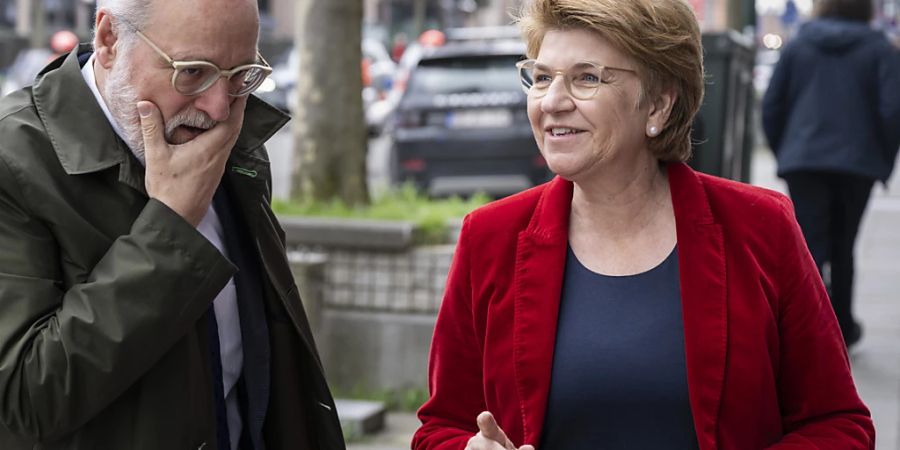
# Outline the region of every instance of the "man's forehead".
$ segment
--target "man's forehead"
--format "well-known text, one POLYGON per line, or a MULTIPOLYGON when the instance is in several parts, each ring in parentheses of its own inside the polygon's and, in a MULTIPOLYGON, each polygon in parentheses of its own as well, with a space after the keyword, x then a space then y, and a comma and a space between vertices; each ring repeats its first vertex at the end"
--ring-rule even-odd
POLYGON ((257 2, 253 0, 187 0, 171 1, 155 0, 150 10, 149 25, 156 27, 169 32, 182 30, 186 31, 197 30, 206 33, 226 33, 230 30, 238 31, 245 34, 251 30, 258 34, 259 18, 257 2))
POLYGON ((257 0, 180 0, 176 1, 166 0, 149 0, 151 3, 151 8, 157 9, 158 8, 175 10, 185 13, 198 10, 204 13, 210 13, 219 10, 225 11, 239 9, 243 10, 247 8, 258 10, 258 5, 257 0))
POLYGON ((152 13, 145 32, 160 44, 170 57, 176 60, 195 59, 221 63, 223 58, 240 63, 253 62, 256 53, 259 25, 256 2, 252 0, 190 0, 174 2, 157 0, 156 5, 158 9, 152 13), (240 8, 227 7, 226 5, 240 6, 240 8), (189 7, 185 5, 197 5, 197 7, 189 7), (209 5, 220 5, 213 8, 209 5))

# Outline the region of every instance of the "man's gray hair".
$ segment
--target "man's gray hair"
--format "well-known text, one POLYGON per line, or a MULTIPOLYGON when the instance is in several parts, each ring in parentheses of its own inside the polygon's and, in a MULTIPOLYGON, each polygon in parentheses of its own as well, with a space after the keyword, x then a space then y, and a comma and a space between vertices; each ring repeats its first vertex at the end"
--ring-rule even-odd
MULTIPOLYGON (((150 9, 154 0, 97 0, 97 8, 98 12, 102 8, 108 10, 112 18, 112 22, 113 30, 121 41, 120 45, 125 49, 131 48, 135 41, 135 37, 133 28, 140 29, 144 28, 150 17, 150 9)), ((94 32, 96 35, 96 26, 94 32)))

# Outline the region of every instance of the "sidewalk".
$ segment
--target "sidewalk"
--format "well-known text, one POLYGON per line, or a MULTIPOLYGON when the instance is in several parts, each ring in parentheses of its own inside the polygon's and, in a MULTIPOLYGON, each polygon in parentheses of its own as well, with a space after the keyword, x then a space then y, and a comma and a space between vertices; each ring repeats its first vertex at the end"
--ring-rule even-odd
MULTIPOLYGON (((853 349, 851 360, 858 391, 872 411, 877 433, 876 450, 900 450, 900 261, 900 175, 896 175, 886 190, 879 185, 875 189, 861 227, 856 256, 857 265, 855 310, 864 327, 863 340, 853 349)), ((411 437, 419 423, 412 413, 390 413, 387 417, 386 429, 380 433, 348 446, 348 450, 408 450, 411 437)), ((753 156, 752 180, 754 184, 785 192, 784 184, 775 175, 775 163, 768 149, 759 148, 753 156)))

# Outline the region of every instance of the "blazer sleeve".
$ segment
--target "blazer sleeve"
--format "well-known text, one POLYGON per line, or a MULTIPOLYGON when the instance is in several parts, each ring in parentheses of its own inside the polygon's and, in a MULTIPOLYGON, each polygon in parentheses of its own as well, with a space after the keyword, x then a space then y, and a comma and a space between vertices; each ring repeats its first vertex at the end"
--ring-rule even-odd
POLYGON ((770 449, 807 449, 819 448, 874 449, 874 427, 868 410, 858 395, 851 374, 850 364, 841 333, 820 276, 796 221, 790 200, 781 196, 783 208, 780 236, 783 259, 778 274, 778 302, 780 349, 778 384, 784 437, 770 449))
POLYGON ((91 272, 77 284, 65 285, 59 268, 67 262, 45 220, 31 213, 29 200, 23 193, 24 179, 0 156, 0 422, 7 430, 42 442, 67 435, 89 421, 124 392, 194 326, 235 269, 205 238, 164 204, 151 199, 131 227, 130 233, 115 239, 91 272))
POLYGON ((436 450, 463 449, 469 439, 478 432, 475 417, 486 408, 483 395, 482 362, 482 352, 474 325, 470 260, 471 216, 467 216, 464 221, 450 270, 443 300, 436 323, 429 358, 429 382, 430 398, 417 412, 422 424, 413 437, 412 450, 436 450))

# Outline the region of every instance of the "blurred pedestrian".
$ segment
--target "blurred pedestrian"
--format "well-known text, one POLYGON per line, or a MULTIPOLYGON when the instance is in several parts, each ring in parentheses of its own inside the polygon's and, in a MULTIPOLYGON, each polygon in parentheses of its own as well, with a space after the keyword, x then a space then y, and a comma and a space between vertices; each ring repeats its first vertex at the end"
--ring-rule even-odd
POLYGON ((67 54, 77 47, 79 43, 79 40, 76 34, 68 30, 61 30, 56 32, 51 36, 50 43, 50 48, 53 53, 52 59, 67 54))
POLYGON ((853 314, 854 248, 859 227, 875 180, 886 182, 891 175, 900 144, 900 51, 892 46, 882 32, 871 29, 868 24, 872 17, 871 0, 819 0, 816 5, 815 18, 801 27, 796 38, 786 46, 775 69, 763 101, 762 116, 765 133, 778 162, 778 175, 785 179, 805 238, 814 259, 829 288, 832 303, 847 346, 856 344, 862 336, 862 327, 853 314))
POLYGON ((264 142, 288 121, 286 116, 250 95, 272 71, 258 53, 259 15, 256 0, 99 0, 92 46, 84 45, 44 69, 33 87, 18 90, 0 102, 0 449, 127 449, 280 450, 344 449, 343 435, 285 253, 284 236, 270 207, 271 174, 264 142))
POLYGON ((391 51, 391 57, 395 62, 399 62, 401 60, 402 56, 405 51, 408 44, 408 40, 406 34, 401 31, 394 36, 391 51))
POLYGON ((874 448, 874 430, 869 412, 858 396, 837 322, 788 200, 779 193, 694 172, 688 165, 691 125, 703 97, 704 80, 699 24, 685 0, 532 0, 520 22, 531 58, 517 64, 528 105, 528 117, 542 157, 557 175, 551 182, 479 208, 464 219, 432 341, 429 374, 430 398, 418 412, 422 423, 413 440, 413 449, 653 449, 874 448))

